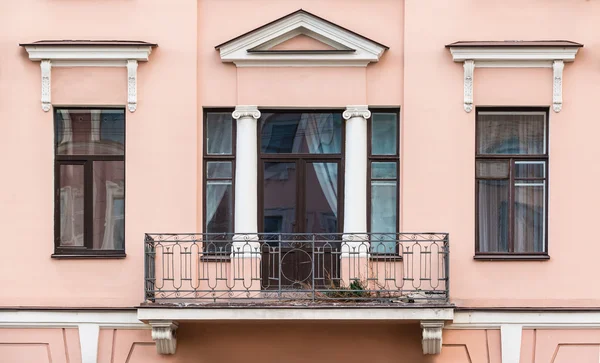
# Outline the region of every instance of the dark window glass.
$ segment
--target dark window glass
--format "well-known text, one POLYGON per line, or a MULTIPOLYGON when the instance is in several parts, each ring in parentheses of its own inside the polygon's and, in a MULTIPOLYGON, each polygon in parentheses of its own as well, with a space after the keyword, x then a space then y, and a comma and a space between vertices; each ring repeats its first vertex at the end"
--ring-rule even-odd
POLYGON ((530 254, 546 253, 547 187, 547 112, 479 112, 477 116, 477 154, 476 158, 477 214, 477 253, 530 254))
POLYGON ((233 231, 233 216, 232 161, 222 161, 220 162, 207 162, 207 176, 205 201, 206 219, 205 228, 207 233, 229 233, 233 231))
POLYGON ((342 120, 341 113, 319 113, 315 112, 299 113, 272 113, 264 112, 259 120, 261 127, 261 153, 329 154, 340 154, 342 149, 342 120))
POLYGON ((125 112, 121 109, 55 109, 56 189, 56 233, 56 254, 122 254, 124 250, 125 236, 125 161, 124 157, 125 143, 125 112))
POLYGON ((371 139, 372 147, 372 155, 396 155, 397 151, 397 126, 398 128, 397 115, 394 113, 385 113, 373 112, 371 121, 372 126, 372 141, 371 139))
POLYGON ((370 232, 374 234, 371 239, 371 250, 373 254, 388 255, 393 255, 398 253, 396 233, 398 232, 399 217, 398 212, 399 194, 398 196, 399 184, 398 175, 399 171, 398 134, 398 113, 392 112, 372 111, 372 115, 369 121, 370 148, 369 152, 370 166, 369 176, 370 180, 368 201, 370 208, 369 224, 370 232))
POLYGON ((233 137, 233 120, 231 112, 208 112, 206 115, 206 133, 205 137, 206 151, 207 155, 232 155, 234 142, 233 137))
POLYGON ((55 135, 56 151, 57 155, 124 155, 124 114, 121 110, 59 109, 55 112, 55 135))
POLYGON ((296 217, 297 209, 296 186, 297 174, 295 162, 265 162, 263 171, 264 185, 263 205, 264 225, 265 232, 282 233, 291 233, 298 232, 296 228, 296 217))

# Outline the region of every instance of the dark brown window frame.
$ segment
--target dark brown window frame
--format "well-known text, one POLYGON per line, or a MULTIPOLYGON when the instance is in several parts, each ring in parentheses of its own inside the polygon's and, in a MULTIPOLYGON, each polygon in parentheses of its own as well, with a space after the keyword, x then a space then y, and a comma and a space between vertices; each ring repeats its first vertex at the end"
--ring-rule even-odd
MULTIPOLYGON (((371 200, 372 194, 371 190, 372 190, 371 182, 373 181, 371 172, 372 172, 371 166, 373 162, 396 162, 396 235, 400 230, 400 203, 401 199, 400 190, 400 150, 401 146, 400 139, 401 125, 399 108, 369 108, 371 116, 367 121, 368 159, 367 172, 367 226, 368 232, 372 232, 371 228, 372 210, 371 200), (374 113, 392 113, 396 114, 397 123, 396 128, 396 153, 388 155, 374 155, 372 152, 372 121, 374 113)), ((374 252, 369 255, 376 259, 378 254, 374 252)), ((396 246, 395 254, 399 254, 398 246, 396 246)), ((386 260, 389 260, 389 256, 382 257, 386 260)), ((386 179, 385 180, 390 181, 393 179, 386 179)))
MULTIPOLYGON (((342 118, 342 136, 340 153, 331 154, 291 153, 263 153, 261 150, 261 123, 257 121, 257 139, 258 173, 257 188, 258 201, 257 205, 258 209, 258 219, 257 223, 259 232, 264 230, 264 181, 263 168, 264 162, 284 160, 304 164, 308 162, 338 162, 338 194, 337 198, 338 208, 338 220, 337 227, 338 233, 343 233, 344 209, 344 187, 345 165, 346 124, 342 118)), ((344 108, 291 108, 287 109, 267 108, 264 109, 260 108, 261 113, 336 113, 343 114, 344 108)), ((297 198, 301 199, 305 197, 301 192, 303 187, 302 182, 297 184, 297 198)), ((298 209, 297 214, 301 215, 302 211, 298 209)))
MULTIPOLYGON (((206 233, 207 222, 206 215, 206 193, 208 185, 207 170, 207 166, 209 162, 226 162, 228 161, 232 163, 232 175, 231 179, 232 191, 232 225, 235 225, 235 192, 236 150, 237 124, 236 119, 232 119, 232 153, 227 155, 209 154, 207 149, 208 143, 206 142, 208 113, 227 113, 232 114, 235 108, 203 108, 203 134, 202 145, 203 151, 202 170, 203 186, 202 219, 202 230, 206 233)), ((229 253, 224 255, 220 253, 209 253, 205 250, 206 255, 201 258, 206 259, 212 258, 221 260, 229 258, 229 253)), ((233 230, 224 235, 232 237, 234 232, 233 230)))
MULTIPOLYGON (((53 138, 56 138, 56 117, 59 110, 122 110, 124 118, 124 128, 123 155, 59 155, 57 152, 57 143, 54 139, 54 241, 54 254, 50 257, 55 258, 122 258, 126 257, 126 241, 124 241, 123 250, 103 250, 91 248, 93 241, 93 171, 92 166, 95 161, 121 161, 125 164, 126 152, 126 144, 127 140, 126 133, 126 112, 124 107, 99 107, 89 106, 85 107, 77 106, 62 106, 58 107, 53 107, 53 138), (60 246, 60 165, 82 165, 84 168, 84 246, 60 246)), ((125 208, 127 203, 126 198, 126 184, 124 184, 123 201, 125 208)), ((123 180, 126 180, 126 168, 124 168, 124 173, 123 180)), ((126 231, 126 222, 123 230, 126 231)))
POLYGON ((496 260, 503 261, 545 260, 549 259, 548 243, 549 179, 549 133, 549 107, 477 107, 475 118, 475 161, 474 165, 475 171, 474 185, 475 189, 475 252, 474 259, 492 261, 496 260), (537 180, 545 180, 545 192, 544 201, 545 205, 544 226, 544 252, 514 252, 514 184, 515 180, 514 175, 515 161, 541 161, 545 162, 545 177, 537 180), (479 115, 486 112, 527 113, 545 113, 545 154, 480 154, 478 151, 479 139, 477 130, 479 121, 479 115), (508 236, 509 252, 480 252, 479 235, 479 195, 478 180, 491 179, 498 179, 490 178, 477 178, 477 161, 488 161, 490 160, 500 160, 509 162, 509 214, 508 219, 509 223, 508 236))

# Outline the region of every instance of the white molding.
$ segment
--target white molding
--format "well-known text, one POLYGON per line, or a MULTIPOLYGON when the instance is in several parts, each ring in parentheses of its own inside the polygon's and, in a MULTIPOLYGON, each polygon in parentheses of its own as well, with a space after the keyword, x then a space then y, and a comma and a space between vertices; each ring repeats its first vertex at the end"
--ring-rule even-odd
POLYGON ((138 320, 135 311, 96 311, 92 312, 84 311, 25 311, 3 310, 0 313, 0 328, 58 328, 79 327, 80 324, 96 324, 103 328, 149 329, 149 327, 138 320))
POLYGON ((220 55, 222 62, 232 62, 238 67, 337 67, 342 66, 365 67, 371 62, 377 62, 387 48, 381 45, 317 17, 305 11, 299 11, 294 14, 290 15, 238 38, 219 46, 220 55), (337 50, 351 52, 304 52, 287 53, 283 52, 265 53, 255 53, 248 50, 269 50, 274 46, 301 34, 308 36, 326 44, 337 50))
POLYGON ((477 67, 488 62, 494 62, 501 65, 503 63, 508 67, 512 66, 511 62, 518 66, 520 62, 548 62, 549 66, 554 60, 562 60, 565 62, 573 62, 580 47, 528 47, 518 46, 508 47, 450 47, 450 51, 455 62, 463 62, 467 60, 473 60, 477 63, 477 67))
POLYGON ((138 309, 138 320, 147 322, 153 321, 175 321, 182 322, 189 321, 252 320, 283 320, 287 321, 310 320, 333 321, 418 321, 422 320, 451 321, 454 315, 454 308, 432 308, 399 308, 395 309, 385 308, 264 308, 211 308, 203 307, 193 308, 189 306, 185 309, 177 308, 150 308, 142 307, 138 309))
POLYGON ((449 47, 454 62, 464 62, 464 108, 466 112, 471 112, 473 105, 473 80, 474 68, 553 68, 553 110, 558 113, 562 108, 562 76, 565 62, 573 62, 580 47, 525 47, 521 46, 493 47, 449 47))
POLYGON ((473 94, 474 60, 466 60, 463 65, 464 69, 464 110, 467 112, 471 112, 473 107, 473 94))
POLYGON ((511 324, 521 325, 525 329, 600 329, 600 311, 549 311, 527 312, 493 311, 458 311, 454 313, 453 322, 446 325, 444 329, 500 329, 502 325, 511 324))
POLYGON ((40 62, 41 74, 41 104, 43 112, 48 112, 51 108, 51 67, 52 65, 50 60, 43 60, 40 62))
POLYGON ((66 46, 46 45, 26 45, 25 48, 29 55, 29 59, 33 61, 52 60, 54 64, 59 64, 64 61, 73 62, 91 61, 98 62, 99 66, 103 62, 131 60, 144 61, 148 61, 152 50, 152 45, 136 46, 82 46, 70 45, 66 46))
POLYGON ((138 61, 148 61, 153 47, 152 45, 138 46, 73 46, 37 45, 26 45, 25 48, 29 55, 29 60, 41 62, 42 78, 42 109, 47 112, 51 107, 51 67, 126 67, 128 74, 128 110, 133 113, 137 108, 137 71, 138 61))
POLYGON ((441 353, 442 345, 442 330, 444 326, 444 321, 421 321, 420 325, 422 330, 422 344, 423 354, 437 354, 441 353))
POLYGON ((553 83, 553 110, 556 112, 560 112, 562 108, 563 99, 562 98, 562 82, 564 66, 564 62, 561 60, 555 60, 553 63, 553 76, 554 74, 553 83))
POLYGON ((177 333, 178 323, 171 321, 164 321, 150 321, 149 323, 152 328, 152 338, 155 342, 157 351, 158 354, 169 355, 175 354, 176 350, 177 342, 177 333))
POLYGON ((98 342, 100 326, 97 324, 93 324, 85 323, 83 324, 79 324, 79 334, 80 346, 82 358, 81 363, 97 363, 98 347, 98 342))
POLYGON ((520 354, 522 335, 522 326, 520 325, 508 324, 510 325, 501 325, 500 329, 501 331, 501 345, 502 363, 519 363, 520 359, 520 354))
POLYGON ((137 108, 137 76, 138 60, 127 60, 128 84, 128 108, 130 112, 134 112, 137 108))

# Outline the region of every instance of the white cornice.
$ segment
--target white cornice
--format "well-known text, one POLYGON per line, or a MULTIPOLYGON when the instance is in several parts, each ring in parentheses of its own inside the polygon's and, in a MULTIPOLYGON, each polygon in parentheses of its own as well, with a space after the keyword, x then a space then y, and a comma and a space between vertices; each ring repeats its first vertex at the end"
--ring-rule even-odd
POLYGON ((137 62, 142 61, 148 61, 154 45, 97 45, 93 46, 87 45, 50 45, 33 43, 23 45, 29 55, 29 59, 33 61, 40 61, 42 78, 41 97, 43 111, 48 112, 51 108, 51 68, 56 67, 126 67, 128 71, 128 92, 128 110, 133 113, 137 108, 137 62))
POLYGON ((474 104, 473 82, 474 74, 474 68, 553 68, 553 87, 552 91, 553 109, 556 113, 562 110, 562 82, 564 62, 573 62, 581 45, 560 47, 552 46, 539 46, 531 47, 514 45, 498 47, 449 46, 450 51, 454 62, 464 62, 463 84, 464 96, 463 106, 466 112, 471 112, 474 104))
POLYGON ((371 62, 377 62, 387 48, 380 44, 304 11, 299 11, 223 44, 217 47, 223 62, 233 62, 238 67, 337 67, 342 66, 365 67, 371 62), (321 51, 269 52, 271 48, 301 34, 315 39, 332 47, 333 51, 321 51))

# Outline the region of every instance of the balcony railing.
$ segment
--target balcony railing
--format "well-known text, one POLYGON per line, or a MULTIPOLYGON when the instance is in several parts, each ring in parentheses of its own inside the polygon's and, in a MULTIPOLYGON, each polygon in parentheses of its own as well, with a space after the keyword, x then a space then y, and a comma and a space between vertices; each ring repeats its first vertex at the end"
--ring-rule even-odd
POLYGON ((336 302, 385 304, 444 304, 448 302, 449 284, 449 235, 444 233, 410 233, 388 234, 365 233, 359 234, 146 234, 145 239, 145 303, 190 304, 296 304, 336 302))

